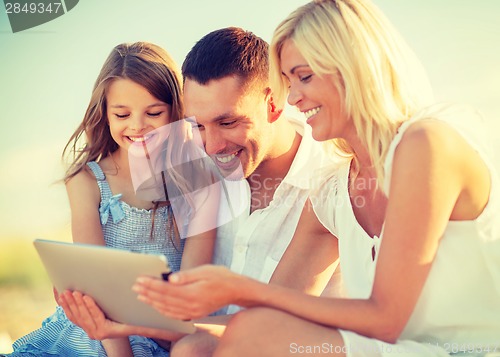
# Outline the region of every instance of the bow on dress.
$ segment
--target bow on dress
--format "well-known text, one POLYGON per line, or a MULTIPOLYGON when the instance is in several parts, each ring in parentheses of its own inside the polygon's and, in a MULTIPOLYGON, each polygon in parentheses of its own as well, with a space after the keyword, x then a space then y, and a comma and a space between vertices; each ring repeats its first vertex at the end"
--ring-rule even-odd
POLYGON ((108 221, 110 214, 115 224, 119 222, 125 218, 125 214, 121 205, 120 201, 122 193, 111 196, 107 202, 102 205, 99 209, 101 224, 105 225, 108 221))

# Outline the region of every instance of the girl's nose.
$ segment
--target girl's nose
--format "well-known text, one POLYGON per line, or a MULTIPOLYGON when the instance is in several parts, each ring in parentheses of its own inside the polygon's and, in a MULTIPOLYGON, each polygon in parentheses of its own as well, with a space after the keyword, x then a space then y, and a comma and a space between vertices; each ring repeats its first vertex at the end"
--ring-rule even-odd
POLYGON ((133 116, 130 121, 129 127, 131 130, 140 131, 144 129, 145 127, 145 122, 144 118, 141 117, 143 116, 133 116))

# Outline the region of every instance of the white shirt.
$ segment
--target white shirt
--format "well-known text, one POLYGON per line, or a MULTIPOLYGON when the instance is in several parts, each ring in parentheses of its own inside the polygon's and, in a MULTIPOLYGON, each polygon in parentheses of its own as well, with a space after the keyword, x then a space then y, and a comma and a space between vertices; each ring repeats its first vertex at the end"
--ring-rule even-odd
MULTIPOLYGON (((389 149, 385 163, 385 172, 391 173, 394 153, 406 129, 416 121, 428 118, 443 120, 460 133, 480 155, 490 170, 491 178, 491 189, 488 203, 479 217, 474 220, 448 222, 428 276, 411 317, 400 337, 399 344, 407 340, 428 344, 451 351, 451 346, 471 346, 476 349, 498 348, 500 339, 500 181, 489 159, 490 148, 486 146, 486 133, 481 132, 482 126, 475 113, 460 107, 433 106, 418 113, 400 127, 389 149)), ((369 237, 355 218, 350 201, 347 186, 349 166, 347 161, 337 172, 331 170, 331 176, 312 198, 314 209, 319 219, 339 240, 340 263, 342 267, 342 277, 348 298, 365 299, 371 295, 377 262, 372 259, 372 248, 377 254, 383 237, 369 237)), ((368 343, 375 341, 359 335, 356 343, 368 343)), ((390 180, 390 174, 385 180, 384 191, 388 195, 390 180)))
MULTIPOLYGON (((320 143, 313 140, 310 127, 297 119, 288 119, 302 137, 297 153, 287 174, 277 188, 269 205, 262 209, 257 209, 250 214, 250 200, 246 210, 234 221, 219 228, 213 263, 229 266, 232 271, 251 277, 265 283, 268 283, 291 240, 293 236, 304 205, 308 197, 313 173, 319 167, 324 164, 327 158, 322 149, 320 143)), ((243 180, 238 183, 244 186, 249 198, 251 193, 247 180, 243 180)), ((240 308, 236 306, 230 306, 227 313, 234 313, 240 308)))

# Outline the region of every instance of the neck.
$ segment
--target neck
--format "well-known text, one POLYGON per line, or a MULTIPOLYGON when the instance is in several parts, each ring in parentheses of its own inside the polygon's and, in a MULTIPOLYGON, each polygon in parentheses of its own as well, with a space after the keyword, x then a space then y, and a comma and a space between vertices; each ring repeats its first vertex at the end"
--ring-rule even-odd
POLYGON ((121 149, 118 149, 110 155, 113 162, 116 166, 117 167, 117 171, 121 172, 125 172, 129 173, 129 169, 128 154, 127 152, 121 149))
POLYGON ((256 187, 262 187, 262 181, 267 180, 271 180, 277 184, 272 187, 276 187, 284 178, 288 172, 298 150, 301 140, 301 136, 297 133, 292 125, 288 121, 284 120, 280 126, 275 129, 278 134, 273 141, 272 147, 266 158, 250 176, 248 180, 252 189, 256 187))
POLYGON ((359 171, 374 170, 374 166, 370 157, 368 149, 364 146, 354 130, 348 133, 344 138, 352 149, 355 157, 358 163, 358 167, 352 168, 359 172, 359 171))

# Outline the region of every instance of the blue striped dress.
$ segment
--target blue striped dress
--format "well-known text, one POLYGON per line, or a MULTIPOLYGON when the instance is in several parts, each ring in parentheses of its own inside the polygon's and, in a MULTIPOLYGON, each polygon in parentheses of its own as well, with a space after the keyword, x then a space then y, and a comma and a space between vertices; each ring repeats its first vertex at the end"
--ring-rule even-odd
MULTIPOLYGON (((101 195, 101 200, 99 208, 104 237, 107 246, 138 252, 159 253, 166 255, 173 270, 179 270, 183 250, 184 240, 179 243, 174 236, 170 218, 173 214, 170 206, 164 206, 157 209, 155 213, 154 223, 152 226, 152 210, 137 209, 120 200, 121 194, 113 194, 102 170, 96 162, 90 162, 88 165, 96 177, 101 195), (151 230, 153 226, 153 234, 151 238, 151 230)), ((106 356, 106 353, 100 341, 90 339, 83 330, 68 320, 62 308, 58 306, 54 314, 44 320, 41 327, 14 342, 13 347, 14 352, 8 356, 14 357, 21 356, 25 357, 36 356, 74 356, 83 357, 106 356)), ((134 356, 168 356, 168 352, 163 349, 151 339, 140 336, 129 336, 130 341, 134 356)))

